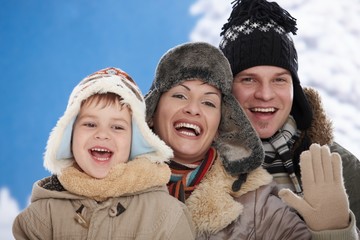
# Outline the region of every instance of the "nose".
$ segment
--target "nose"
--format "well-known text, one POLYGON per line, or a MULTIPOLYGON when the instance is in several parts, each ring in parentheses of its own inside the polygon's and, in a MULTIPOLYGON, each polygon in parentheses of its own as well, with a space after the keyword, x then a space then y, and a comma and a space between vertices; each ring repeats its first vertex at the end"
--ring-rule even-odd
POLYGON ((198 103, 195 101, 191 101, 187 103, 185 107, 184 105, 183 111, 184 113, 192 115, 200 115, 200 110, 201 112, 200 108, 199 103, 198 103))
POLYGON ((265 101, 268 101, 275 97, 275 93, 273 87, 268 83, 264 83, 258 86, 257 87, 255 91, 255 98, 265 101))
POLYGON ((96 132, 95 133, 94 137, 96 138, 94 139, 102 140, 106 140, 110 139, 110 135, 108 131, 109 130, 107 130, 103 127, 98 127, 96 132))

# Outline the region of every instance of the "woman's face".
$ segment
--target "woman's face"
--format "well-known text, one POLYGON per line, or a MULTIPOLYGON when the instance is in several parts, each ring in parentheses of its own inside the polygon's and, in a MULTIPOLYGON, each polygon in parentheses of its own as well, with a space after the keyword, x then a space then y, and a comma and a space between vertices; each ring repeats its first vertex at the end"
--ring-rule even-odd
POLYGON ((158 103, 153 119, 153 128, 155 133, 168 145, 174 150, 174 161, 182 163, 192 163, 203 159, 214 139, 216 135, 221 118, 221 92, 216 88, 197 79, 185 81, 175 86, 168 91, 162 94, 158 103))

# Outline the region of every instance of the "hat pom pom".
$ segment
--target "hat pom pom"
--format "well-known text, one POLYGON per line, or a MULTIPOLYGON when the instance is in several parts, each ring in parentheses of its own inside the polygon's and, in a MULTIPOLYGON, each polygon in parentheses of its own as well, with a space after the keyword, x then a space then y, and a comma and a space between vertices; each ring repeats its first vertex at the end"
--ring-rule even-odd
POLYGON ((222 29, 220 36, 224 35, 228 28, 234 25, 240 25, 247 20, 255 21, 268 22, 272 20, 284 28, 287 33, 291 32, 295 35, 297 30, 296 23, 296 19, 289 14, 286 10, 282 8, 275 2, 269 2, 265 0, 235 0, 234 2, 233 9, 227 23, 225 23, 222 29))

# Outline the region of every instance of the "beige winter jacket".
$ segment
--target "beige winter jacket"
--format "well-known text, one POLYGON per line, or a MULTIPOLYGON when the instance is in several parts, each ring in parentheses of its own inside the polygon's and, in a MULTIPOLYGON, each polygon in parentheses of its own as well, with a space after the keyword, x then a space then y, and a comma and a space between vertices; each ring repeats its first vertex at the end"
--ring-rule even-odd
MULTIPOLYGON (((116 181, 108 182, 106 186, 95 186, 101 188, 120 192, 127 188, 128 192, 116 197, 111 197, 99 202, 92 199, 65 191, 60 191, 62 186, 58 186, 58 191, 43 189, 44 185, 49 183, 50 178, 46 178, 35 183, 32 194, 31 205, 20 214, 16 219, 13 226, 13 232, 15 239, 41 239, 45 240, 56 239, 126 239, 162 239, 175 240, 194 239, 194 229, 186 207, 176 199, 169 195, 166 186, 154 186, 154 183, 163 181, 170 171, 166 164, 146 164, 140 161, 135 160, 130 162, 132 166, 129 170, 134 174, 116 181), (133 188, 136 192, 131 192, 133 188)), ((127 170, 122 169, 126 175, 127 170)))

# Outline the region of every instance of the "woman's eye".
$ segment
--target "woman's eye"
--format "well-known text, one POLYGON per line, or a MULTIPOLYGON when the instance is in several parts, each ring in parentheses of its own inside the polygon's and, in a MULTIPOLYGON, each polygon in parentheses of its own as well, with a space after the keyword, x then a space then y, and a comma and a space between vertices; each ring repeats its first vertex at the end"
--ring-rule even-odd
POLYGON ((207 106, 211 107, 216 108, 216 105, 214 103, 207 101, 206 101, 203 103, 207 106))
POLYGON ((186 99, 186 97, 182 94, 173 94, 172 96, 173 98, 186 99))

